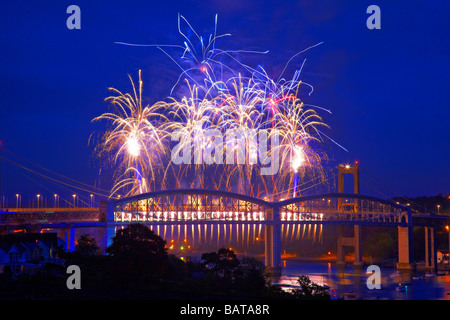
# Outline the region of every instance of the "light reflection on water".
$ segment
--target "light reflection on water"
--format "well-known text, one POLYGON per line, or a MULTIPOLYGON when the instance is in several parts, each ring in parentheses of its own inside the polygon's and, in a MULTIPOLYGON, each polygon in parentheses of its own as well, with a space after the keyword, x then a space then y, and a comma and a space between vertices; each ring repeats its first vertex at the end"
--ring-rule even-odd
POLYGON ((369 300, 378 299, 401 300, 432 300, 441 299, 450 300, 450 275, 442 275, 425 276, 424 273, 415 273, 399 272, 394 268, 387 268, 381 267, 381 289, 368 289, 366 282, 370 274, 366 274, 366 270, 367 266, 359 269, 349 265, 344 268, 338 268, 334 263, 314 262, 286 261, 286 265, 283 269, 281 278, 278 282, 290 285, 298 285, 297 280, 299 275, 308 275, 311 280, 320 285, 329 286, 332 297, 341 299, 345 298, 369 300), (405 289, 397 292, 396 288, 399 283, 405 283, 405 289))
MULTIPOLYGON (((365 272, 367 266, 362 269, 355 268, 349 265, 344 268, 338 268, 334 263, 322 262, 304 262, 291 258, 283 261, 282 276, 276 282, 293 286, 297 285, 297 280, 300 275, 306 275, 316 284, 329 286, 331 294, 337 298, 378 299, 412 300, 437 299, 443 299, 450 300, 450 275, 444 275, 424 276, 424 274, 399 273, 395 268, 387 268, 381 267, 381 289, 368 289, 366 283, 368 276, 365 272), (404 291, 396 291, 395 287, 399 282, 407 283, 404 291), (418 274, 422 277, 417 279, 418 274)), ((248 255, 264 259, 264 225, 258 224, 236 224, 202 225, 158 225, 149 227, 167 241, 168 252, 180 256, 199 257, 200 253, 215 251, 222 247, 231 248, 239 255, 248 255)), ((63 238, 64 234, 59 230, 59 236, 69 243, 69 247, 73 250, 77 240, 84 234, 88 234, 96 239, 103 253, 112 240, 118 227, 84 227, 70 229, 71 236, 63 238)), ((317 233, 312 231, 310 225, 297 226, 289 228, 283 228, 282 239, 283 246, 288 242, 308 239, 314 243, 321 242, 323 235, 321 226, 317 233)), ((56 232, 50 230, 46 232, 56 232)))

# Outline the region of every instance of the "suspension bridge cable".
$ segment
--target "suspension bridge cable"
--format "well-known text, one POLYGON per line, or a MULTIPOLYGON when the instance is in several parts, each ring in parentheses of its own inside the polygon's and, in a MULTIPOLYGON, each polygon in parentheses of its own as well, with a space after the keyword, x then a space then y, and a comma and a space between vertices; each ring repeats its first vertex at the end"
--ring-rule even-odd
MULTIPOLYGON (((22 175, 38 186, 44 189, 45 189, 51 193, 54 193, 53 190, 51 190, 44 185, 38 182, 34 179, 32 178, 24 172, 20 172, 22 175)), ((73 205, 70 202, 63 198, 59 198, 61 199, 65 202, 70 205, 73 205)), ((67 190, 72 191, 68 189, 67 188, 63 186, 61 186, 67 190)))
POLYGON ((77 186, 61 181, 43 174, 24 166, 14 161, 0 155, 0 159, 2 159, 14 165, 15 166, 27 171, 35 174, 46 179, 48 179, 67 186, 80 190, 94 194, 105 197, 109 197, 109 195, 106 195, 101 193, 77 186))
MULTIPOLYGON (((51 190, 44 185, 40 183, 33 179, 29 176, 23 172, 20 173, 33 182, 37 185, 45 189, 51 193, 55 194, 54 190, 51 190)), ((49 182, 51 183, 55 183, 53 184, 58 185, 59 188, 62 188, 70 193, 73 193, 73 189, 70 189, 63 185, 59 185, 56 183, 52 181, 49 182)), ((70 206, 73 206, 73 203, 65 198, 59 197, 59 199, 63 200, 63 203, 65 203, 70 206)), ((80 194, 78 194, 78 200, 79 198, 81 202, 87 206, 89 206, 89 204, 82 199, 80 194)))
POLYGON ((321 184, 326 182, 331 179, 335 177, 337 175, 334 175, 330 177, 325 180, 315 184, 315 185, 310 186, 299 190, 301 192, 309 189, 321 184))
POLYGON ((368 170, 363 168, 364 172, 368 174, 374 181, 390 191, 393 195, 396 195, 396 197, 406 200, 410 203, 414 204, 416 207, 420 208, 426 212, 427 210, 427 208, 421 204, 416 202, 413 200, 407 197, 403 196, 401 196, 390 187, 384 183, 374 175, 369 172, 368 170))
POLYGON ((13 152, 7 149, 3 149, 3 151, 5 151, 13 156, 18 158, 22 161, 24 162, 28 162, 29 164, 59 177, 87 187, 99 190, 106 193, 109 193, 109 191, 98 187, 92 186, 83 182, 76 180, 56 172, 46 168, 40 165, 21 156, 16 154, 13 152))
MULTIPOLYGON (((300 184, 295 187, 291 187, 285 190, 277 192, 278 193, 273 193, 274 196, 279 195, 285 193, 289 193, 289 192, 294 190, 294 189, 307 184, 321 177, 319 176, 315 176, 309 180, 300 184)), ((336 173, 335 173, 330 177, 311 186, 301 189, 299 189, 300 192, 303 191, 310 189, 316 186, 324 183, 331 179, 336 177, 336 173)), ((334 171, 337 167, 335 167, 330 169, 324 174, 326 175, 330 174, 329 173, 334 171)))

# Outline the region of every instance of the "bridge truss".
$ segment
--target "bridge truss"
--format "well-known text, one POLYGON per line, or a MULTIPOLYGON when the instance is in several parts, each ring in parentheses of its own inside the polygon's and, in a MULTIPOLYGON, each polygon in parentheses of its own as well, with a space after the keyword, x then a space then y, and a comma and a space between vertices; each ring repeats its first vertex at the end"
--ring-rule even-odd
POLYGON ((261 223, 268 220, 272 212, 272 205, 265 201, 238 194, 217 191, 195 190, 176 190, 172 191, 162 191, 145 194, 116 201, 114 205, 114 222, 121 222, 190 223, 211 222, 256 222, 261 223))

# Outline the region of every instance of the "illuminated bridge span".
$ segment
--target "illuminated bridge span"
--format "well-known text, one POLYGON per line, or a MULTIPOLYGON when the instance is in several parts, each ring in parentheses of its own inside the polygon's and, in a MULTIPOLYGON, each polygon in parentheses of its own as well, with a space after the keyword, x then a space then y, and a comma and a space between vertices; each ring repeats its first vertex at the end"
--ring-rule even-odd
POLYGON ((315 223, 374 224, 406 226, 408 219, 408 208, 381 199, 355 194, 345 194, 339 193, 300 197, 278 202, 269 202, 259 199, 234 193, 219 191, 210 191, 198 189, 161 191, 143 194, 115 201, 108 220, 121 223, 126 222, 137 222, 165 224, 176 223, 218 223, 222 222, 271 223, 275 221, 286 223, 315 223))
POLYGON ((196 222, 230 222, 235 221, 244 222, 256 222, 260 223, 269 219, 272 209, 271 203, 258 199, 243 195, 225 192, 190 189, 190 190, 161 191, 149 193, 118 200, 114 202, 114 212, 113 220, 116 222, 149 222, 168 223, 173 222, 177 223, 196 222))

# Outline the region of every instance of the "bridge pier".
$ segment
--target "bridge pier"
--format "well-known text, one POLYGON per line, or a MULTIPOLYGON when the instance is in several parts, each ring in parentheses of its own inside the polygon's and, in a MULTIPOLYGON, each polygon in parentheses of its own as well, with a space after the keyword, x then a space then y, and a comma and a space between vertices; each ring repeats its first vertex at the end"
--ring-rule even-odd
POLYGON ((108 200, 106 204, 105 203, 101 204, 101 213, 105 215, 105 218, 106 222, 114 222, 114 203, 112 200, 108 200))
POLYGON ((404 227, 397 226, 398 234, 398 256, 397 269, 412 270, 416 269, 416 265, 414 261, 414 248, 413 237, 414 239, 413 230, 412 219, 411 214, 411 210, 408 210, 407 219, 408 226, 404 227))
POLYGON ((401 222, 406 222, 407 226, 398 226, 398 262, 396 265, 397 269, 411 270, 415 270, 416 266, 414 259, 413 231, 413 224, 411 210, 412 209, 408 208, 407 212, 408 213, 401 218, 401 222))
POLYGON ((425 227, 425 269, 431 272, 436 272, 437 270, 437 257, 435 247, 436 239, 436 235, 435 228, 431 227, 425 227))
POLYGON ((397 266, 396 264, 397 269, 414 270, 416 266, 414 261, 413 238, 413 229, 412 225, 408 225, 410 226, 404 227, 398 226, 398 261, 397 266))
POLYGON ((357 225, 354 226, 354 233, 353 237, 343 237, 343 230, 344 226, 339 224, 338 228, 337 245, 337 259, 336 264, 339 266, 345 266, 345 260, 344 247, 348 246, 349 247, 354 247, 355 254, 355 258, 353 264, 356 267, 362 267, 363 263, 362 258, 361 232, 361 226, 357 225))
POLYGON ((272 221, 265 225, 265 264, 267 271, 271 277, 277 277, 281 276, 281 224, 279 210, 279 205, 274 205, 272 213, 272 217, 268 217, 272 221))
POLYGON ((59 231, 59 238, 63 239, 65 241, 66 245, 66 252, 69 252, 74 251, 75 247, 74 228, 60 228, 59 231))

